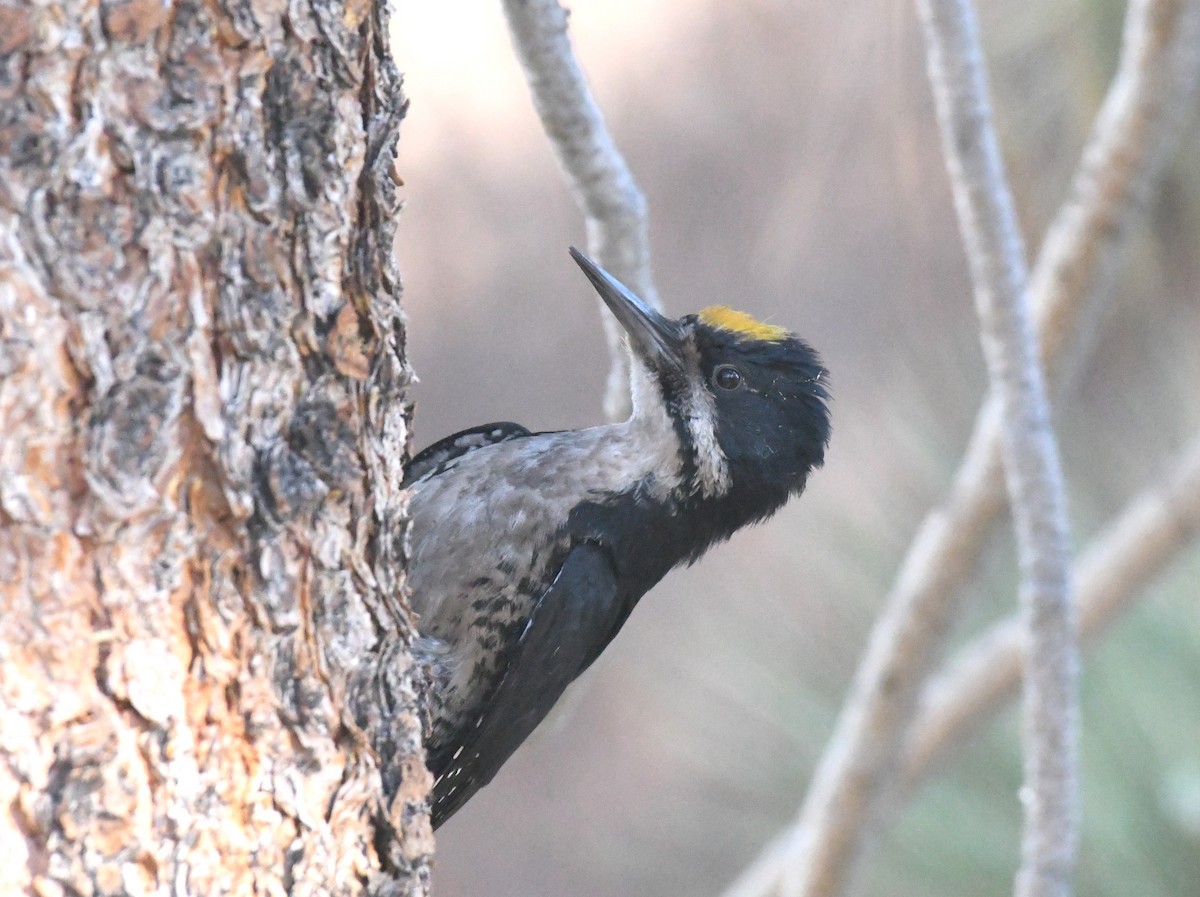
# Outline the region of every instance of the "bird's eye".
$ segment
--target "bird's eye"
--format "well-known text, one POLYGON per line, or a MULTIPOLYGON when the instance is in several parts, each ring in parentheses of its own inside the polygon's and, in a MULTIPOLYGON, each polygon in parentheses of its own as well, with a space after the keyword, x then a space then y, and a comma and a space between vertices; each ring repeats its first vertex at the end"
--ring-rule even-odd
POLYGON ((715 385, 724 390, 729 391, 738 389, 743 383, 743 377, 739 370, 731 365, 720 365, 715 368, 713 374, 713 381, 715 385))

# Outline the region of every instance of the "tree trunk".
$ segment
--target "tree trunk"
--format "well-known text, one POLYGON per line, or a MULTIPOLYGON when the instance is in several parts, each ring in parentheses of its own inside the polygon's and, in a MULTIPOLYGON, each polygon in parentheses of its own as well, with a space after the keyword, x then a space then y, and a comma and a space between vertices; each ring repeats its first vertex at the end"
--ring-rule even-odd
POLYGON ((401 485, 409 413, 399 279, 391 252, 396 203, 393 158, 403 99, 387 45, 387 7, 362 0, 218 0, 0 0, 0 858, 0 894, 29 894, 426 893, 432 846, 408 606, 403 596, 407 522, 401 485))

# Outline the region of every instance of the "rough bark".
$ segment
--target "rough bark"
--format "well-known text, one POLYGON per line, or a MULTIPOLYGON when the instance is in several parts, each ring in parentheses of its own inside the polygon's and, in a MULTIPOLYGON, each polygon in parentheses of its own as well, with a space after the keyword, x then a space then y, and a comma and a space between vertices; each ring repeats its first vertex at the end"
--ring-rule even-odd
POLYGON ((0 1, 0 858, 0 894, 225 893, 426 893, 432 846, 415 682, 407 648, 413 624, 403 596, 406 520, 401 482, 409 414, 399 280, 392 256, 395 142, 402 106, 399 78, 388 55, 386 9, 361 0, 0 1))

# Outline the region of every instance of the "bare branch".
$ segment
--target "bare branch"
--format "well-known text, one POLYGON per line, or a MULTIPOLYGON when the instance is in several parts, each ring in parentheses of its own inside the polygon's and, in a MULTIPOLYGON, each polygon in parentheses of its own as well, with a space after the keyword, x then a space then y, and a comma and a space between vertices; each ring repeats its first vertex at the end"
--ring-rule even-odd
POLYGON ((1023 243, 992 120, 976 16, 970 0, 918 0, 936 109, 960 226, 972 272, 983 347, 993 394, 999 397, 1008 496, 1012 506, 1021 578, 1019 593, 1027 641, 1025 696, 1025 814, 1021 865, 1014 888, 1018 897, 1066 897, 1071 893, 1078 848, 1077 730, 1078 726, 1078 649, 1070 590, 1065 488, 1029 309, 1023 243))
POLYGON ((1126 12, 1118 70, 1099 111, 1068 197, 1043 239, 1041 253, 1030 279, 1030 294, 1036 313, 1043 365, 1051 377, 1085 314, 1109 293, 1131 231, 1161 179, 1162 170, 1174 154, 1185 123, 1190 119, 1200 76, 1200 2, 1196 0, 1131 0, 1126 12))
MULTIPOLYGON (((796 827, 781 840, 788 847, 773 856, 780 863, 775 876, 799 873, 808 878, 794 881, 781 893, 836 894, 844 892, 879 821, 879 810, 890 802, 901 739, 914 710, 918 690, 943 640, 957 593, 972 571, 972 541, 985 538, 990 515, 1004 507, 1000 457, 978 437, 967 452, 973 462, 961 466, 946 504, 924 520, 874 629, 848 698, 818 767, 796 827)), ((754 892, 740 890, 751 877, 766 881, 757 866, 774 863, 769 852, 726 895, 754 892)), ((984 435, 999 430, 993 419, 983 430, 984 435)))
POLYGON ((773 837, 756 857, 722 893, 720 897, 771 897, 778 894, 786 862, 799 850, 799 839, 805 834, 798 824, 784 829, 773 837))
MULTIPOLYGON (((567 31, 568 12, 555 0, 504 0, 503 5, 514 47, 523 68, 539 116, 576 201, 585 218, 589 253, 653 307, 661 307, 652 279, 647 228, 648 215, 645 199, 612 139, 575 58, 567 31)), ((603 315, 612 361, 604 403, 605 415, 614 420, 626 417, 630 409, 628 361, 619 327, 609 314, 603 315)))
MULTIPOLYGON (((1121 514, 1081 553, 1073 569, 1081 638, 1096 639, 1126 611, 1154 578, 1200 535, 1200 439, 1196 438, 1162 479, 1131 500, 1121 514)), ((1017 692, 1021 682, 1024 654, 1024 628, 1016 616, 999 622, 958 652, 938 677, 925 688, 901 764, 902 796, 913 794, 944 757, 1002 708, 1017 692)), ((759 897, 772 892, 779 882, 781 867, 793 846, 794 827, 773 839, 747 873, 723 893, 725 897, 759 897)))
MULTIPOLYGON (((991 528, 1005 506, 1000 455, 998 401, 992 396, 981 407, 970 443, 945 502, 927 515, 909 549, 876 626, 830 744, 818 768, 806 806, 821 800, 828 808, 820 835, 802 830, 809 814, 771 843, 726 892, 724 897, 748 897, 772 892, 782 872, 782 860, 807 842, 828 841, 822 852, 841 857, 850 876, 877 825, 877 806, 881 805, 920 686, 940 649, 959 591, 973 571, 991 528)), ((1125 243, 1175 148, 1200 72, 1200 4, 1195 0, 1139 0, 1129 5, 1118 69, 1092 131, 1069 195, 1048 231, 1030 282, 1030 298, 1036 310, 1043 363, 1051 377, 1087 309, 1096 307, 1109 292, 1125 243)))
MULTIPOLYGON (((1164 477, 1132 500, 1121 514, 1081 554, 1073 570, 1081 636, 1090 640, 1106 630, 1148 585, 1200 532, 1200 437, 1196 438, 1164 477)), ((992 716, 1017 691, 1023 668, 1023 638, 1020 620, 1013 618, 1000 622, 962 649, 925 691, 908 742, 903 765, 904 789, 913 790, 948 749, 992 716)))

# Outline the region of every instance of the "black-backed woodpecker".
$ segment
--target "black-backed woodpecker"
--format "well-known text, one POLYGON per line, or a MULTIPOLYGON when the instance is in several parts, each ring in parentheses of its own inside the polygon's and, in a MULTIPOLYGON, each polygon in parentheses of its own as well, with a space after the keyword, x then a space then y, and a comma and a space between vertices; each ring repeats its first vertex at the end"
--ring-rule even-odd
POLYGON ((513 423, 497 423, 464 431, 430 446, 413 459, 407 472, 412 523, 411 603, 419 618, 414 654, 430 678, 427 759, 435 779, 432 818, 435 829, 486 784, 546 715, 568 685, 591 664, 616 634, 640 598, 674 566, 691 562, 742 527, 766 518, 804 488, 809 472, 822 464, 829 433, 827 375, 815 352, 792 333, 721 306, 673 320, 659 314, 581 252, 570 252, 626 332, 631 356, 632 415, 623 423, 570 431, 533 433, 513 423))

